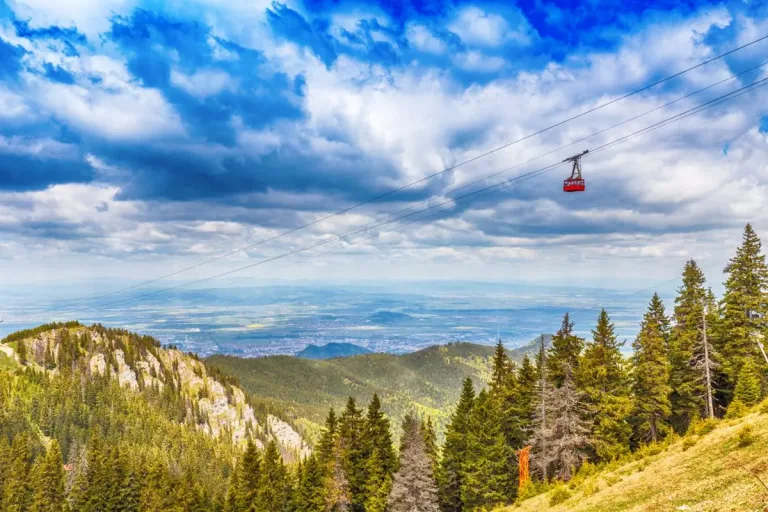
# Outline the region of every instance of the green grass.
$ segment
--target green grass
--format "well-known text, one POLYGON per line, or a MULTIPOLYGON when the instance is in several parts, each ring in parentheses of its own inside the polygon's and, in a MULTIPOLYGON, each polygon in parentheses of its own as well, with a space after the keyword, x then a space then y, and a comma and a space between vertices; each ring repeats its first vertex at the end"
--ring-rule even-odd
POLYGON ((754 475, 759 476, 764 481, 768 481, 768 414, 762 413, 759 406, 742 418, 718 421, 714 428, 708 424, 704 434, 691 434, 673 441, 662 450, 649 448, 582 478, 577 476, 569 498, 564 503, 557 503, 562 497, 551 490, 506 508, 505 512, 530 512, 537 511, 564 512, 641 511, 656 512, 682 510, 693 512, 743 512, 768 510, 768 492, 754 475))

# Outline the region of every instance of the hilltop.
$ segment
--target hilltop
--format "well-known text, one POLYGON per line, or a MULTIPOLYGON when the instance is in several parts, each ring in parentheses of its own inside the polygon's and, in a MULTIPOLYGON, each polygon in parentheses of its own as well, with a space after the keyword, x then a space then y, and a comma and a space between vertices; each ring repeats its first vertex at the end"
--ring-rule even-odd
POLYGON ((498 511, 509 512, 543 511, 560 512, 646 511, 735 512, 768 510, 768 490, 759 481, 768 482, 768 401, 743 418, 701 424, 683 438, 674 438, 665 445, 648 446, 618 462, 612 463, 598 472, 593 465, 576 477, 569 485, 562 484, 550 491, 498 511))
POLYGON ((324 345, 309 345, 302 350, 295 354, 295 357, 307 359, 327 359, 343 357, 348 357, 372 353, 372 351, 364 347, 350 343, 329 343, 324 345))
MULTIPOLYGON (((359 403, 367 403, 375 392, 381 397, 384 410, 390 417, 394 426, 398 426, 403 416, 410 411, 433 419, 439 434, 443 431, 454 405, 458 399, 462 380, 469 376, 478 388, 484 387, 489 377, 494 347, 468 343, 452 343, 445 345, 438 345, 404 355, 397 355, 380 353, 326 360, 311 360, 288 356, 273 356, 261 358, 244 358, 221 355, 211 356, 205 360, 225 373, 236 377, 246 391, 265 399, 269 399, 293 421, 308 438, 315 438, 330 406, 340 410, 349 396, 355 397, 359 403)), ((539 349, 540 339, 536 338, 524 346, 508 351, 510 358, 517 361, 539 349)), ((545 334, 545 343, 548 347, 552 336, 545 334)))

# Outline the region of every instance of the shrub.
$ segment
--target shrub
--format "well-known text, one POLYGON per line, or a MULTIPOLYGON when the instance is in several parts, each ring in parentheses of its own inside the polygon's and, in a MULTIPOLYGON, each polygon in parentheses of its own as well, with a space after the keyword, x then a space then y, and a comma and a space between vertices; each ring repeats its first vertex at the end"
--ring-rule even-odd
POLYGON ((729 420, 732 419, 736 419, 744 416, 747 412, 747 407, 742 401, 738 399, 734 399, 728 407, 726 413, 725 418, 729 420))
POLYGON ((768 414, 768 399, 767 399, 763 401, 759 408, 760 415, 761 414, 768 414))
POLYGON ((517 501, 522 501, 531 498, 540 494, 540 488, 533 481, 529 480, 518 490, 517 501))
POLYGON ((571 492, 563 485, 558 485, 552 490, 549 502, 550 506, 554 506, 558 504, 562 503, 567 500, 571 497, 571 492))
POLYGON ((684 438, 682 445, 682 451, 686 451, 697 443, 698 439, 699 438, 691 435, 689 435, 684 438))
POLYGON ((739 447, 745 447, 750 445, 754 442, 755 438, 752 426, 746 425, 739 430, 737 434, 737 442, 739 447))
POLYGON ((713 418, 708 418, 703 420, 698 424, 696 433, 701 436, 703 436, 709 433, 714 430, 718 423, 717 419, 713 418))
POLYGON ((588 483, 585 487, 583 493, 585 497, 591 496, 595 494, 600 491, 600 489, 596 481, 593 480, 588 483))

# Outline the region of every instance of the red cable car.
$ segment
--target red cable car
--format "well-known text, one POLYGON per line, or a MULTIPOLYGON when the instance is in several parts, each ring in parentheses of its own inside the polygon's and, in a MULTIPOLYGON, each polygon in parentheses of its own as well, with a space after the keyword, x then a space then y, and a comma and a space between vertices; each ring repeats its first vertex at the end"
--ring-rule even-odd
POLYGON ((585 181, 582 177, 581 170, 580 158, 589 152, 586 150, 580 154, 575 155, 564 160, 563 162, 573 162, 573 167, 571 176, 564 180, 563 191, 566 192, 581 192, 585 191, 585 181))

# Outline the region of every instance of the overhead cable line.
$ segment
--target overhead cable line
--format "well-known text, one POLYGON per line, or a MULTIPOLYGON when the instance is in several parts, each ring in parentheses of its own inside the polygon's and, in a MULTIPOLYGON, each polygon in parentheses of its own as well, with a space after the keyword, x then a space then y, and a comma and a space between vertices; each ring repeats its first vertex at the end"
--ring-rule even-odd
POLYGON ((546 132, 647 90, 741 50, 768 39, 767 35, 716 56, 619 97, 596 106, 537 131, 463 161, 459 163, 364 201, 283 232, 188 267, 114 291, 86 298, 77 299, 62 306, 55 307, 50 311, 55 311, 77 303, 94 301, 160 281, 217 261, 307 228, 379 200, 419 184, 519 143, 546 132))
MULTIPOLYGON (((241 267, 167 288, 99 305, 102 308, 153 296, 236 273, 316 248, 334 242, 346 239, 357 234, 413 216, 439 207, 449 203, 458 203, 463 199, 476 196, 494 191, 502 187, 516 182, 528 177, 538 176, 561 166, 564 162, 558 162, 514 177, 460 196, 396 218, 388 220, 367 228, 360 229, 287 252, 241 267)), ((685 118, 757 89, 768 84, 768 77, 726 94, 629 134, 604 144, 590 151, 589 156, 626 141, 634 137, 654 130, 685 118)), ((90 309, 94 306, 87 306, 83 308, 72 310, 90 309)), ((402 226, 417 222, 421 219, 417 219, 402 226)))

